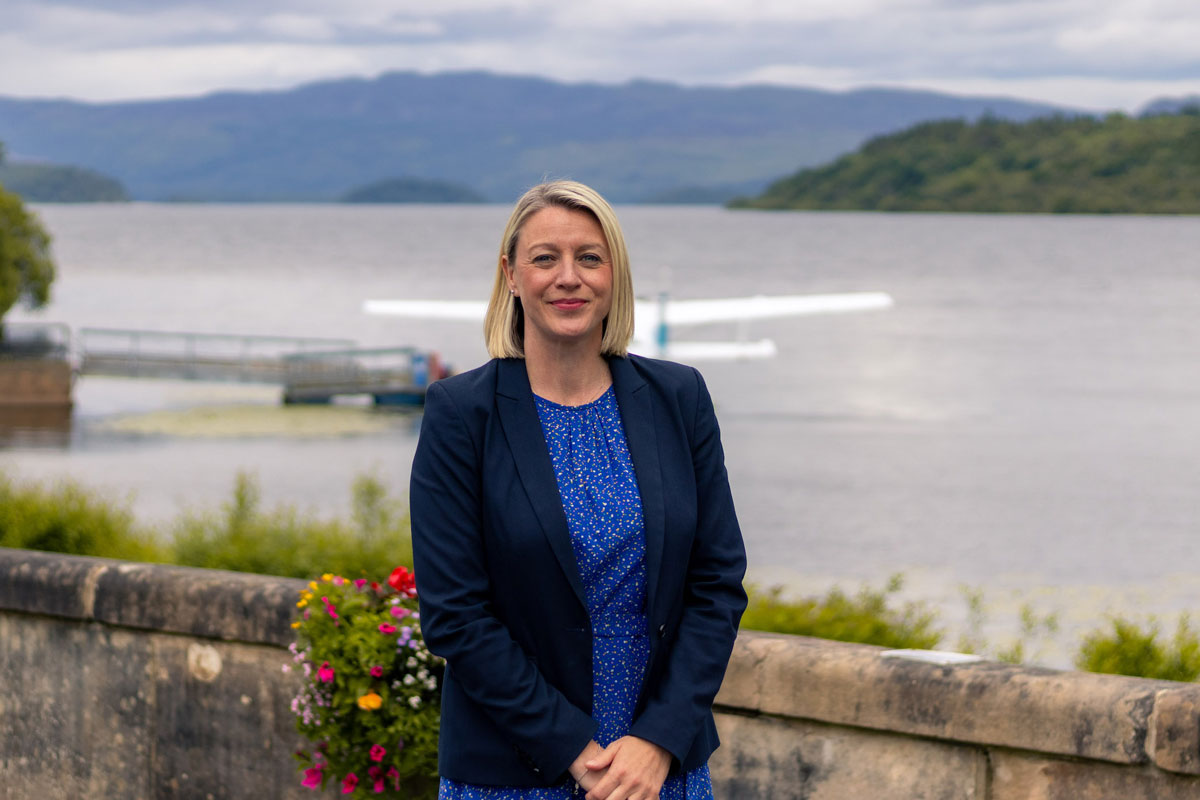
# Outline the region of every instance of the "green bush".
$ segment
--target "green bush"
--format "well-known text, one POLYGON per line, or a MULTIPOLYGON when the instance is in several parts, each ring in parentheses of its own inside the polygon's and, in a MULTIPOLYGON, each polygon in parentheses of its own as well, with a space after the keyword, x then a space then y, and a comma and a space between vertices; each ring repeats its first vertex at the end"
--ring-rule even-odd
POLYGON ((354 577, 365 575, 376 580, 385 579, 395 565, 413 566, 407 514, 398 500, 389 496, 381 481, 369 475, 358 476, 353 485, 353 510, 351 522, 303 515, 293 506, 281 505, 270 511, 261 510, 257 480, 245 473, 237 474, 233 498, 218 512, 186 513, 175 525, 174 561, 182 565, 294 577, 309 578, 328 572, 354 577))
POLYGON ((1157 622, 1152 619, 1143 626, 1136 622, 1118 617, 1110 619, 1111 629, 1097 629, 1085 637, 1075 661, 1077 668, 1093 672, 1190 682, 1200 677, 1200 638, 1192 628, 1188 616, 1184 614, 1180 616, 1174 636, 1170 642, 1160 641, 1160 630, 1157 622))
POLYGON ((848 595, 835 586, 822 597, 791 601, 783 599, 781 586, 762 591, 752 586, 748 588, 749 604, 740 624, 742 628, 901 648, 930 649, 940 642, 942 633, 934 628, 936 615, 922 604, 909 602, 898 608, 889 605, 894 596, 902 587, 902 576, 894 575, 882 591, 863 586, 855 596, 848 595))
POLYGON ((73 481, 65 480, 44 487, 27 481, 19 483, 0 472, 0 546, 140 561, 162 562, 170 555, 147 533, 138 530, 128 504, 119 504, 73 481))

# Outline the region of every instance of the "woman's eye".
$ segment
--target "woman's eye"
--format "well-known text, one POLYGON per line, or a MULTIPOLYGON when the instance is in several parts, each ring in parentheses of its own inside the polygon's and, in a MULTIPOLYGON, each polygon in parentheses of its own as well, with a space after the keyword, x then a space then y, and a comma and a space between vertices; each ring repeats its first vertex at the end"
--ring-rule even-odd
POLYGON ((548 254, 542 254, 535 256, 531 259, 533 264, 544 264, 553 262, 553 257, 548 254))
POLYGON ((580 260, 586 264, 591 265, 595 265, 601 263, 601 260, 599 256, 595 254, 586 254, 581 256, 580 260))

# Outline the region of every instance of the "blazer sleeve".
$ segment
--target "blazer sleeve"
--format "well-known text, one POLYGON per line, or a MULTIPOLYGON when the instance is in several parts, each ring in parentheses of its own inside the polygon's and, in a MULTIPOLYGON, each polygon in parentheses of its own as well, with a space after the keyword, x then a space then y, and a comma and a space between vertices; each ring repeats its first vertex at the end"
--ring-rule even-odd
POLYGON ((690 438, 692 464, 696 477, 697 527, 688 563, 684 589, 683 613, 660 680, 650 691, 644 711, 632 725, 629 733, 665 747, 672 755, 677 766, 683 761, 710 710, 723 679, 747 599, 742 583, 746 568, 746 555, 725 468, 719 429, 711 399, 701 375, 693 369, 697 385, 697 400, 690 438))
POLYGON ((548 781, 563 774, 592 737, 596 726, 589 714, 574 705, 547 681, 491 609, 491 589, 482 538, 481 453, 447 390, 435 383, 427 392, 423 424, 412 469, 410 499, 414 559, 423 634, 430 650, 446 659, 450 671, 466 695, 507 735, 519 754, 548 781))

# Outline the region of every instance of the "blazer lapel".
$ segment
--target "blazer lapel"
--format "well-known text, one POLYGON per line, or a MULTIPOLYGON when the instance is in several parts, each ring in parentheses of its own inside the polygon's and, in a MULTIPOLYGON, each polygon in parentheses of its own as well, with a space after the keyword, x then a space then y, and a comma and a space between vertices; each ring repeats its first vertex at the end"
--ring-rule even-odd
POLYGON ((663 556, 665 529, 664 496, 652 397, 647 385, 627 358, 609 358, 610 370, 634 469, 642 502, 646 550, 647 614, 653 613, 663 556))
POLYGON ((503 359, 498 362, 497 405, 502 426, 515 462, 518 474, 553 552, 581 603, 586 609, 586 600, 555 475, 529 383, 524 361, 519 359, 503 359))

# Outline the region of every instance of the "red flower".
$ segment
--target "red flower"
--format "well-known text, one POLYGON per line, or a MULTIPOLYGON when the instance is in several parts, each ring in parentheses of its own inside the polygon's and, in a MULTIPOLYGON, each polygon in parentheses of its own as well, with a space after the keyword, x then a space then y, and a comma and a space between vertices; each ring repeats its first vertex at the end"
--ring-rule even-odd
POLYGON ((384 668, 380 665, 376 665, 371 667, 370 672, 371 676, 375 678, 381 678, 384 673, 384 668))
POLYGON ((326 661, 318 668, 317 675, 319 680, 326 683, 334 681, 335 672, 330 666, 328 661, 326 661))
POLYGON ((378 744, 373 744, 370 749, 369 756, 372 761, 379 762, 383 759, 386 754, 386 749, 382 746, 378 744))
POLYGON ((342 783, 342 794, 349 794, 354 791, 358 783, 358 777, 352 772, 346 775, 342 783))
POLYGON ((386 778, 392 778, 394 782, 394 787, 397 792, 400 788, 400 776, 398 770, 393 766, 389 768, 386 774, 386 778))
POLYGON ((402 566, 397 566, 393 571, 388 579, 387 583, 397 591, 403 594, 410 595, 415 594, 415 582, 413 574, 402 566))
POLYGON ((388 623, 383 623, 379 625, 379 631, 385 634, 390 634, 395 633, 396 627, 388 623))
POLYGON ((363 578, 359 578, 354 581, 355 588, 361 589, 368 583, 367 579, 363 578))
POLYGON ((305 769, 305 776, 301 784, 307 788, 316 789, 320 787, 322 780, 322 768, 319 766, 305 769))
POLYGON ((383 793, 385 790, 385 784, 383 778, 375 780, 373 789, 374 793, 383 793))

